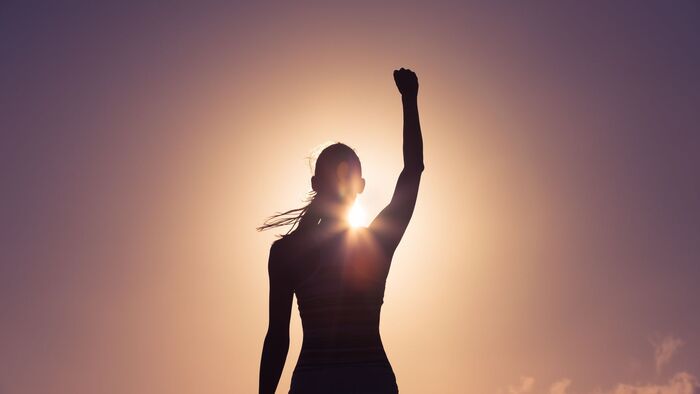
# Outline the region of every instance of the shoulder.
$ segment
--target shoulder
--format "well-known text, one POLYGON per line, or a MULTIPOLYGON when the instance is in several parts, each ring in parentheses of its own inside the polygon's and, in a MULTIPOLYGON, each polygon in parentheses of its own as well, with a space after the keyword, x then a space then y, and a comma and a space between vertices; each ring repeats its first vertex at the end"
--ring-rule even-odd
POLYGON ((280 253, 278 252, 283 248, 285 243, 284 238, 281 238, 274 241, 273 242, 270 247, 270 254, 280 253))
POLYGON ((380 229, 369 227, 360 229, 361 238, 365 240, 365 242, 370 244, 373 248, 381 251, 385 256, 390 258, 393 256, 395 249, 396 249, 391 241, 391 239, 385 232, 380 229))
POLYGON ((298 243, 296 238, 299 238, 292 233, 275 240, 270 247, 270 254, 281 255, 290 249, 295 247, 293 246, 298 243))
POLYGON ((273 242, 270 247, 269 252, 269 261, 268 265, 271 270, 280 268, 283 264, 283 260, 284 250, 286 242, 283 242, 283 239, 278 239, 273 242))
POLYGON ((269 254, 269 264, 271 269, 286 270, 290 263, 298 253, 297 252, 300 243, 296 236, 290 234, 274 241, 270 247, 269 254))

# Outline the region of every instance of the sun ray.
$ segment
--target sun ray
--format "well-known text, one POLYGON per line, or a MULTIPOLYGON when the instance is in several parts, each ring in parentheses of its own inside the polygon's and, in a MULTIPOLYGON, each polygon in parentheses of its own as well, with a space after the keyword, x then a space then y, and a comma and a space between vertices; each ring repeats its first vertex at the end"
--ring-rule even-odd
POLYGON ((367 225, 366 221, 367 215, 359 201, 360 200, 356 200, 348 214, 348 220, 352 227, 359 227, 367 225))

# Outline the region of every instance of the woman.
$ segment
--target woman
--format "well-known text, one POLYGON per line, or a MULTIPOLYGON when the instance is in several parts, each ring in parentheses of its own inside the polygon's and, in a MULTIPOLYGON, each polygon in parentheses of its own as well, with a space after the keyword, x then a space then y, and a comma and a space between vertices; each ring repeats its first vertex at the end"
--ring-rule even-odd
POLYGON ((404 167, 398 179, 391 201, 367 228, 350 228, 347 215, 357 196, 365 187, 359 159, 352 149, 340 142, 325 148, 318 156, 311 182, 313 191, 309 205, 270 217, 259 230, 285 225, 292 225, 288 233, 271 245, 268 267, 270 285, 269 324, 261 359, 259 393, 275 393, 289 348, 289 325, 293 296, 296 292, 304 334, 301 352, 292 376, 290 394, 326 393, 398 393, 396 379, 383 347, 379 331, 380 312, 387 277, 393 255, 407 227, 415 206, 423 166, 423 147, 417 105, 418 81, 415 73, 408 69, 394 70, 394 79, 402 97, 403 109, 403 151, 404 167))

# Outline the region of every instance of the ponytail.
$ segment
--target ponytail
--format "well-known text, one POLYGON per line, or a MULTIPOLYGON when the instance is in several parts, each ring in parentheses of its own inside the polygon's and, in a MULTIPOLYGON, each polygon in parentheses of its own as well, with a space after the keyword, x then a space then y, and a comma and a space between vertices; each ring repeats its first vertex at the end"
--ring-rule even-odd
POLYGON ((310 191, 305 201, 307 204, 302 207, 289 210, 285 212, 279 212, 267 218, 263 224, 255 229, 259 232, 273 228, 291 225, 290 229, 283 235, 279 235, 282 237, 290 235, 293 231, 312 227, 320 221, 321 216, 315 199, 316 195, 316 191, 310 191))

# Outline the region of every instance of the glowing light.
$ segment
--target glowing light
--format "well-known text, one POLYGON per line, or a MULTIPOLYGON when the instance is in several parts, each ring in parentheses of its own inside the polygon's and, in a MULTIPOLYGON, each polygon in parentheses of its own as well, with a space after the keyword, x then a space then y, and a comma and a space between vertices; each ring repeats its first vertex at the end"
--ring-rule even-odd
POLYGON ((358 227, 366 225, 366 214, 364 210, 358 200, 356 200, 349 212, 348 216, 348 220, 352 227, 358 227))

